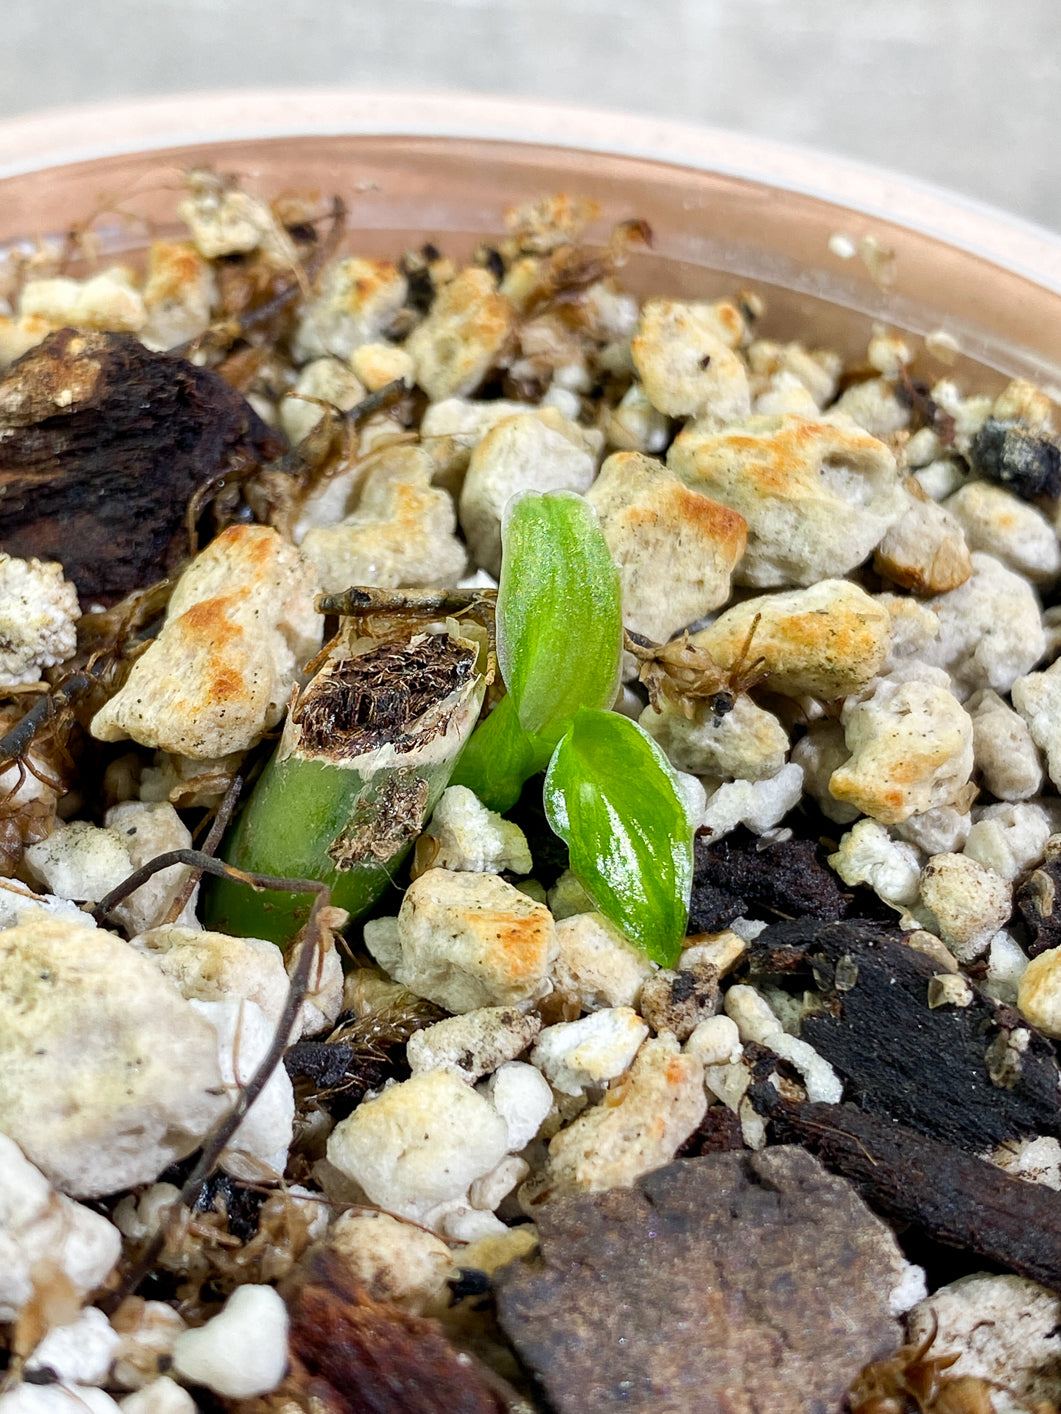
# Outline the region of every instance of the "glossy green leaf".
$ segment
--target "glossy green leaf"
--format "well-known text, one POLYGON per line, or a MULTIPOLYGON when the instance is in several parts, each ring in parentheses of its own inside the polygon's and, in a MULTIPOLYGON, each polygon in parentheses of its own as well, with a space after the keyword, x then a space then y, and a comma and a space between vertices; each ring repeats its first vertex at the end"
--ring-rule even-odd
POLYGON ((543 742, 521 727, 511 695, 505 696, 487 718, 480 723, 464 749, 450 782, 468 787, 491 809, 504 813, 515 804, 526 781, 533 775, 545 769, 552 751, 552 744, 543 742))
POLYGON ((550 825, 569 847, 571 868, 598 910, 654 961, 669 967, 677 960, 686 929, 693 864, 693 830, 671 767, 655 742, 633 721, 617 713, 582 709, 555 750, 545 780, 545 806, 550 825))
POLYGON ((502 533, 503 554, 497 604, 497 640, 500 669, 524 729, 556 741, 580 707, 611 707, 618 689, 622 632, 620 579, 593 507, 572 492, 529 493, 509 504, 502 533))

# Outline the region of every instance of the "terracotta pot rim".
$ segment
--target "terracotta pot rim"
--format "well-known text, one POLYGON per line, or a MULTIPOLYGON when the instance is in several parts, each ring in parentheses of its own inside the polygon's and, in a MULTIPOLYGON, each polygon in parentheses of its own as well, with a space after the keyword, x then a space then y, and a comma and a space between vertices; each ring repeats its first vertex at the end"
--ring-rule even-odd
POLYGON ((465 138, 615 154, 741 178, 837 204, 860 214, 894 222, 994 262, 1050 290, 1061 292, 1061 236, 969 197, 871 165, 733 131, 632 114, 522 98, 422 90, 277 88, 188 93, 34 112, 0 122, 0 180, 32 171, 111 156, 221 141, 306 136, 366 135, 465 138))

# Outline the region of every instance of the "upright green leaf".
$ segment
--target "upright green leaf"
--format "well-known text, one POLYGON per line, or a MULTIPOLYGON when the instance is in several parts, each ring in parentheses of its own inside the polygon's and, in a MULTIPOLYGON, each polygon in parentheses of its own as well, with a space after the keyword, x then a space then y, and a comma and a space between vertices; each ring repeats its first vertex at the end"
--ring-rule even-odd
POLYGON ((572 492, 528 493, 507 508, 502 535, 503 553, 497 605, 498 658, 503 677, 524 729, 556 741, 580 707, 611 707, 618 689, 622 632, 620 579, 592 506, 572 492))
POLYGON ((545 806, 550 825, 569 847, 571 868, 598 910, 654 961, 670 967, 677 959, 686 928, 693 867, 693 829, 671 768, 659 747, 636 723, 617 713, 582 709, 555 750, 545 780, 545 806))
POLYGON ((503 813, 515 804, 526 781, 533 775, 545 769, 552 751, 552 744, 543 742, 520 726, 512 696, 506 695, 476 729, 458 761, 450 783, 468 787, 491 809, 503 813))

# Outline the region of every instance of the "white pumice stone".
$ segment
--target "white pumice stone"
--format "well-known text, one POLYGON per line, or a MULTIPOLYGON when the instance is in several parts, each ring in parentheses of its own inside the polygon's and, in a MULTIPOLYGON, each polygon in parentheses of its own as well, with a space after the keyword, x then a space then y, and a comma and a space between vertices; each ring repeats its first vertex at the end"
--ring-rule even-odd
POLYGON ((426 1222, 429 1213, 440 1204, 465 1199, 470 1184, 495 1168, 509 1150, 508 1126, 488 1100, 447 1070, 432 1070, 384 1090, 377 1098, 364 1100, 350 1116, 336 1125, 327 1143, 328 1161, 361 1186, 371 1201, 399 1215, 426 1222))
POLYGON ((497 1068, 484 1084, 482 1091, 508 1126, 509 1149, 518 1154, 536 1138, 553 1105, 553 1094, 548 1082, 536 1066, 521 1061, 509 1061, 497 1068))
POLYGON ((146 320, 138 335, 141 343, 152 350, 165 351, 199 337, 210 326, 212 309, 218 302, 217 280, 214 269, 199 253, 190 241, 153 240, 149 248, 147 277, 142 291, 146 320))
POLYGON ((920 660, 928 646, 938 635, 940 623, 939 616, 912 595, 882 593, 875 596, 876 602, 888 612, 891 630, 889 649, 881 668, 881 675, 889 675, 911 659, 920 660))
POLYGON ((825 1103, 838 1103, 842 1097, 842 1083, 830 1064, 808 1043, 786 1033, 777 1017, 763 997, 752 987, 739 984, 729 988, 724 997, 725 1014, 736 1023, 741 1042, 754 1042, 764 1046, 794 1066, 803 1078, 809 1099, 825 1103))
POLYGON ((924 660, 948 671, 957 694, 963 699, 988 686, 999 693, 1007 693, 1018 678, 1029 673, 1044 654, 1046 645, 1039 601, 1032 584, 991 556, 978 551, 973 554, 973 573, 962 586, 928 601, 929 607, 940 617, 939 634, 923 653, 924 660))
POLYGON ((407 1059, 413 1074, 444 1068, 470 1084, 516 1058, 529 1047, 541 1030, 541 1019, 532 1012, 524 1013, 514 1008, 495 1007, 480 1009, 447 1019, 415 1032, 407 1042, 407 1059))
POLYGON ((225 1107, 214 1030, 144 956, 112 934, 43 918, 0 933, 0 1129, 14 1139, 57 1187, 75 1196, 100 1196, 155 1179, 164 1168, 194 1150, 225 1107))
POLYGON ((563 998, 571 998, 581 1011, 600 1011, 600 1007, 633 1007, 645 980, 654 973, 654 964, 600 913, 574 913, 556 924, 556 940, 559 949, 553 969, 553 985, 563 998))
MULTIPOLYGON (((334 941, 322 948, 318 948, 311 964, 305 996, 299 1009, 289 1042, 316 1035, 333 1027, 343 1007, 344 975, 342 958, 334 941)), ((284 956, 284 966, 289 980, 298 966, 299 950, 291 947, 284 956)), ((344 923, 333 923, 331 927, 342 927, 344 923)))
MULTIPOLYGON (((227 1145, 220 1162, 224 1171, 248 1180, 283 1176, 292 1139, 295 1107, 292 1082, 282 1064, 275 1069, 227 1145)), ((214 1027, 217 1035, 219 1064, 229 1103, 234 1103, 239 1090, 250 1081, 273 1041, 275 1026, 254 1002, 240 999, 217 1002, 192 1001, 190 1005, 214 1027)))
POLYGON ((472 453, 459 500, 460 519, 474 562, 496 576, 500 570, 502 514, 511 497, 522 491, 568 490, 583 493, 589 489, 596 473, 596 459, 584 448, 577 426, 553 411, 550 419, 524 412, 499 423, 478 442, 472 453))
POLYGON ((350 256, 331 264, 322 278, 319 294, 306 304, 292 343, 295 359, 301 363, 328 355, 345 360, 361 345, 376 341, 405 301, 407 290, 406 278, 393 263, 350 256))
POLYGON ((313 608, 316 580, 296 549, 270 527, 233 524, 197 555, 174 588, 162 630, 135 664, 121 689, 93 718, 90 730, 101 741, 115 741, 127 738, 180 755, 206 761, 249 748, 281 720, 300 669, 319 650, 324 622, 313 608))
POLYGON ((288 1313, 282 1298, 272 1286, 248 1284, 237 1287, 219 1314, 200 1327, 186 1331, 176 1340, 172 1362, 178 1375, 191 1383, 204 1385, 216 1393, 229 1398, 249 1398, 267 1393, 279 1385, 287 1366, 288 1313))
POLYGON ((967 581, 972 571, 972 560, 961 525, 947 509, 927 496, 917 483, 907 483, 907 492, 910 498, 906 511, 887 531, 876 550, 873 563, 876 570, 893 583, 920 594, 942 593, 955 589, 967 581))
POLYGON ((118 1414, 120 1406, 110 1395, 93 1386, 80 1386, 59 1384, 37 1385, 30 1383, 19 1383, 0 1397, 0 1414, 118 1414))
POLYGON ((790 759, 804 771, 804 791, 813 798, 827 818, 843 826, 859 819, 860 812, 857 806, 835 800, 829 789, 829 783, 834 772, 850 759, 842 726, 838 722, 828 720, 812 725, 793 747, 790 759))
POLYGON ((894 824, 939 805, 965 803, 973 762, 973 731, 971 719, 954 696, 944 672, 913 663, 905 673, 877 680, 864 694, 847 700, 840 717, 851 758, 834 772, 828 787, 833 796, 885 824, 894 824))
POLYGON ((519 826, 486 807, 471 790, 463 786, 451 786, 444 791, 425 831, 438 847, 431 861, 434 867, 463 871, 500 873, 505 870, 524 875, 530 873, 533 863, 525 835, 519 826))
POLYGON ((57 1266, 78 1296, 85 1294, 105 1280, 121 1253, 121 1235, 117 1227, 97 1213, 54 1191, 42 1173, 27 1160, 14 1142, 0 1132, 0 1321, 14 1321, 35 1290, 34 1273, 46 1262, 57 1266))
POLYGON ((549 973, 557 953, 555 929, 550 911, 495 875, 429 869, 415 880, 405 894, 395 933, 379 928, 365 930, 366 945, 385 969, 408 989, 458 1014, 487 1006, 509 1006, 536 999, 550 991, 549 973))
POLYGON ((1023 1017, 1038 1029, 1055 1038, 1061 1038, 1061 948, 1052 948, 1042 952, 1028 962, 1018 983, 1017 1006, 1023 1017))
POLYGON ((701 416, 709 414, 725 423, 745 417, 750 410, 750 394, 746 370, 735 350, 744 324, 738 312, 729 302, 710 303, 652 299, 643 304, 637 331, 629 343, 632 359, 648 398, 660 412, 674 416, 701 416))
POLYGON ((578 1095, 588 1087, 597 1086, 620 1075, 628 1069, 641 1044, 649 1034, 649 1028, 631 1007, 600 1009, 576 1021, 549 1026, 541 1032, 531 1054, 531 1062, 539 1068, 555 1089, 570 1095, 578 1095))
POLYGON ((345 412, 352 408, 364 398, 366 390, 347 364, 340 359, 329 356, 312 361, 301 370, 290 395, 280 400, 279 413, 281 427, 292 444, 302 441, 325 416, 327 410, 319 404, 324 403, 345 412))
POLYGON ((958 458, 947 456, 939 456, 915 470, 913 476, 922 489, 933 501, 943 502, 969 480, 968 465, 958 458))
POLYGON ((1012 685, 1013 706, 1027 724, 1033 741, 1045 753, 1048 773, 1056 787, 1061 779, 1061 658, 1047 669, 1018 678, 1012 685))
POLYGON ((327 1232, 327 1248, 340 1256, 353 1275, 363 1283, 374 1300, 394 1303, 418 1315, 444 1295, 446 1281, 455 1271, 454 1256, 442 1240, 413 1223, 402 1221, 384 1212, 350 1211, 340 1215, 327 1232))
POLYGON ((958 1354, 958 1359, 947 1371, 948 1377, 977 1377, 1006 1390, 1026 1404, 1038 1400, 1057 1401, 1061 1394, 1061 1377, 1058 1372, 1061 1349, 1061 1297, 1030 1280, 1018 1276, 977 1273, 940 1288, 908 1314, 908 1339, 919 1344, 934 1333, 939 1350, 958 1354))
POLYGON ((653 406, 640 382, 634 382, 613 409, 608 412, 602 424, 609 447, 619 450, 656 454, 664 451, 670 439, 670 419, 653 406))
POLYGON ((789 748, 788 736, 777 717, 755 704, 749 696, 742 694, 736 700, 732 710, 718 718, 708 700, 697 704, 691 717, 686 716, 681 707, 664 698, 659 707, 647 706, 638 719, 640 725, 658 744, 676 768, 694 774, 750 781, 758 781, 776 776, 784 764, 789 748))
POLYGON ((593 903, 571 869, 565 869, 547 895, 548 906, 557 922, 575 915, 593 912, 593 903))
POLYGON ((1061 572, 1061 546, 1051 524, 1037 508, 1001 487, 984 481, 973 481, 956 491, 945 503, 945 507, 962 525, 970 549, 991 554, 1014 571, 1037 584, 1052 583, 1061 572))
POLYGON ((912 1263, 905 1263, 899 1281, 889 1294, 888 1301, 889 1313, 894 1317, 902 1316, 920 1301, 924 1300, 928 1293, 926 1274, 923 1268, 912 1263))
POLYGON ((1029 963, 1028 958, 1012 934, 1003 928, 993 936, 987 955, 987 972, 981 984, 981 989, 1005 1005, 1013 1007, 1018 1007, 1020 982, 1029 963))
POLYGON ((497 290, 493 276, 484 269, 468 266, 438 290, 429 314, 407 339, 405 349, 414 361, 417 381, 433 402, 452 397, 465 397, 476 390, 510 338, 514 321, 514 309, 509 299, 497 290))
POLYGON ((1024 801, 990 806, 976 812, 963 853, 1012 883, 1041 861, 1047 841, 1059 823, 1057 802, 1024 801))
POLYGON ((63 1384, 98 1385, 104 1383, 121 1340, 101 1310, 92 1307, 84 1309, 73 1323, 51 1328, 25 1363, 28 1372, 51 1369, 63 1384))
POLYGON ((807 350, 800 342, 782 343, 767 339, 755 339, 747 347, 745 355, 751 374, 752 394, 758 398, 766 391, 779 386, 779 379, 793 380, 808 393, 817 411, 823 408, 835 397, 843 362, 834 351, 822 349, 807 350))
POLYGON ((972 961, 985 951, 992 938, 1008 921, 1012 908, 1012 888, 1009 882, 965 855, 942 854, 931 857, 922 873, 920 910, 925 924, 938 933, 960 962, 972 961))
POLYGON ((136 333, 144 327, 148 318, 141 293, 134 287, 130 271, 122 266, 115 266, 83 279, 61 276, 28 280, 22 287, 18 303, 19 312, 22 317, 39 316, 58 326, 136 333))
POLYGON ((742 514, 748 525, 748 547, 735 572, 736 582, 762 588, 812 585, 824 579, 842 577, 864 561, 907 508, 908 496, 900 483, 893 455, 885 445, 842 416, 816 418, 755 416, 719 431, 705 424, 693 424, 681 432, 668 452, 667 465, 689 485, 742 514))
POLYGON ((585 497, 598 512, 604 536, 620 574, 624 625, 656 642, 666 642, 676 631, 700 619, 729 600, 733 570, 745 550, 747 529, 743 516, 688 487, 659 461, 637 452, 619 452, 607 459, 585 497))
POLYGON ((196 1414, 197 1406, 191 1394, 168 1376, 163 1375, 120 1400, 119 1406, 123 1414, 196 1414))
POLYGON ((856 383, 844 390, 830 411, 845 414, 867 432, 876 437, 884 439, 909 426, 911 408, 897 396, 894 386, 886 378, 875 378, 856 383))
MULTIPOLYGON (((36 893, 16 880, 4 879, 0 881, 0 930, 32 922, 35 917, 49 917, 92 929, 96 926, 92 917, 72 901, 53 894, 36 893)), ((3 781, 0 777, 0 791, 3 791, 3 781)))
POLYGON ((1009 1141, 992 1152, 989 1157, 993 1163, 1011 1173, 1028 1181, 1039 1183, 1056 1191, 1061 1190, 1061 1143, 1053 1136, 1038 1136, 1009 1141))
POLYGON ((524 1159, 516 1155, 508 1155, 488 1174, 476 1180, 470 1185, 468 1195, 469 1205, 475 1210, 493 1213, 505 1199, 530 1173, 530 1166, 524 1159))
POLYGON ((700 1021, 683 1046, 686 1053, 696 1056, 704 1067, 735 1064, 743 1054, 738 1027, 731 1017, 720 1014, 700 1021))
POLYGON ((887 608, 850 581, 830 579, 805 589, 755 596, 726 609, 707 627, 691 635, 692 643, 707 650, 722 669, 731 670, 743 659, 747 663, 761 660, 771 691, 797 697, 808 695, 830 702, 860 690, 882 668, 891 640, 891 621, 887 608))
POLYGON ((755 782, 740 780, 722 784, 710 795, 700 825, 717 839, 742 824, 759 835, 777 826, 787 813, 798 804, 803 792, 803 772, 801 766, 790 762, 773 777, 755 782))
POLYGON ((80 615, 76 587, 64 579, 62 564, 34 559, 24 560, 0 551, 0 645, 0 690, 38 682, 43 669, 65 662, 76 649, 76 622, 80 615))
POLYGON ((918 850, 909 844, 893 840, 885 827, 875 820, 863 817, 841 838, 839 851, 829 856, 829 864, 848 885, 866 884, 886 903, 901 910, 913 906, 919 895, 923 860, 918 850))
POLYGON ((280 948, 266 940, 240 937, 176 925, 167 925, 149 929, 132 938, 130 945, 151 961, 180 991, 187 1000, 210 1001, 244 1000, 254 1002, 273 1026, 279 1021, 288 996, 288 981, 280 948))
POLYGON ((1043 779, 1042 760, 1030 729, 1023 717, 990 688, 971 696, 966 706, 973 721, 975 765, 987 790, 1001 801, 1019 801, 1038 795, 1043 779))
POLYGON ((590 1107, 551 1139, 545 1169, 531 1177, 520 1190, 520 1202, 531 1216, 538 1202, 567 1193, 602 1191, 613 1187, 628 1187, 640 1176, 669 1162, 703 1117, 707 1104, 701 1063, 694 1055, 682 1054, 675 1038, 669 1035, 646 1040, 626 1075, 607 1093, 601 1103, 590 1107))
POLYGON ((893 827, 895 835, 913 845, 927 856, 949 853, 960 853, 966 843, 973 821, 969 814, 952 806, 938 806, 929 810, 914 814, 893 827))

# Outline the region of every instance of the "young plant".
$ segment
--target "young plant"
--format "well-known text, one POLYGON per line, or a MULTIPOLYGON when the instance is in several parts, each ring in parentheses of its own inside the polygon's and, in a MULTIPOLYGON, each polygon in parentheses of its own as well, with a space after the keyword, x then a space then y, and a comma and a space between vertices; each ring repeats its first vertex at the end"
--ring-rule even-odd
POLYGON ((571 868, 598 910, 654 960, 668 966, 676 960, 685 931, 692 874, 692 827, 673 772, 661 750, 636 723, 610 710, 618 690, 622 641, 621 593, 618 575, 592 507, 574 493, 529 494, 510 505, 502 531, 503 557, 496 612, 498 661, 508 693, 473 735, 454 773, 454 781, 471 787, 490 807, 503 812, 515 803, 526 780, 546 768, 545 803, 549 823, 568 847, 571 868))
MULTIPOLYGON (((316 879, 330 886, 331 901, 357 918, 380 896, 427 821, 477 720, 485 689, 481 644, 449 628, 439 633, 414 632, 381 641, 364 639, 337 647, 289 711, 282 738, 223 847, 223 859, 247 872, 316 879)), ((305 894, 256 893, 227 879, 213 879, 205 890, 204 920, 210 928, 287 944, 306 920, 310 901, 305 894)))

